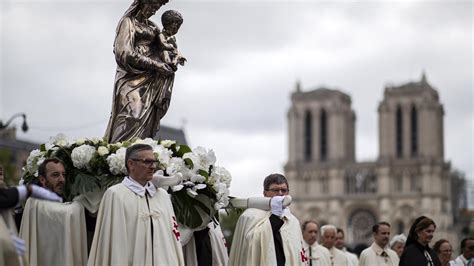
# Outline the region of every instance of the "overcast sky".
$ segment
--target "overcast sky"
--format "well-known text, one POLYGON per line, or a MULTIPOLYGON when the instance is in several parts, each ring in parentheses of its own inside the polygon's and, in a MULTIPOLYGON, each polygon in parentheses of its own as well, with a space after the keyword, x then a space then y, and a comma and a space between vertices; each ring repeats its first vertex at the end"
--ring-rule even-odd
MULTIPOLYGON (((177 36, 179 48, 189 61, 177 72, 171 106, 162 124, 184 128, 190 146, 202 146, 214 149, 220 165, 230 170, 234 178, 231 191, 236 196, 262 195, 262 179, 269 173, 282 171, 287 158, 287 126, 286 113, 290 105, 290 95, 299 79, 305 92, 323 86, 344 91, 352 97, 352 107, 357 115, 356 148, 358 161, 374 161, 378 155, 377 108, 383 96, 384 87, 389 84, 399 85, 420 80, 422 71, 426 72, 428 82, 437 89, 445 110, 445 156, 452 166, 473 177, 473 167, 473 5, 471 1, 393 1, 389 2, 365 1, 210 1, 172 0, 151 19, 159 24, 161 14, 167 9, 175 9, 183 13, 184 23, 177 36)), ((72 137, 103 137, 111 108, 113 85, 116 65, 112 51, 116 25, 132 1, 0 0, 1 61, 0 70, 0 119, 6 119, 16 112, 26 112, 30 128, 27 133, 18 133, 18 138, 43 143, 60 132, 72 137)))

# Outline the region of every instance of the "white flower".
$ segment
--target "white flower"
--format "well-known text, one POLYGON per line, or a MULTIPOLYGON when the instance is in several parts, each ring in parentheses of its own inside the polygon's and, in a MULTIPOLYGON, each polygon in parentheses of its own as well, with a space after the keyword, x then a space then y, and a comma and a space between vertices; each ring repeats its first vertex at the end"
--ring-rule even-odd
POLYGON ((98 147, 98 151, 97 149, 99 155, 102 156, 107 155, 109 153, 109 149, 108 148, 104 146, 102 146, 98 147))
POLYGON ((195 175, 191 177, 190 181, 194 182, 195 183, 201 183, 205 182, 206 178, 204 176, 200 175, 195 175))
POLYGON ((172 157, 169 161, 167 166, 166 171, 170 176, 174 175, 180 171, 182 169, 186 168, 184 163, 183 159, 176 157, 172 157))
POLYGON ((158 147, 158 142, 155 140, 151 138, 147 138, 143 139, 138 139, 132 144, 146 144, 150 146, 151 146, 154 150, 157 145, 158 147))
POLYGON ((95 137, 91 139, 91 140, 94 145, 97 145, 102 139, 95 137))
POLYGON ((68 147, 70 146, 70 142, 65 134, 61 133, 60 133, 55 136, 50 138, 49 143, 51 143, 57 145, 61 147, 68 147))
POLYGON ((222 167, 216 166, 214 166, 212 170, 211 174, 209 178, 208 183, 212 184, 219 183, 224 183, 228 189, 230 186, 230 182, 231 184, 232 178, 230 172, 226 169, 222 167))
POLYGON ((168 148, 172 146, 174 144, 176 144, 176 141, 170 140, 163 140, 159 143, 166 148, 168 148))
POLYGON ((216 157, 214 152, 212 149, 206 150, 205 148, 201 147, 197 147, 192 150, 193 154, 197 155, 199 159, 199 169, 201 169, 207 171, 209 170, 210 165, 214 165, 216 161, 216 157))
POLYGON ((205 184, 197 184, 195 187, 196 190, 198 190, 206 188, 208 186, 205 184))
POLYGON ((79 146, 79 145, 83 145, 85 143, 86 139, 84 138, 78 138, 75 142, 75 144, 79 146))
POLYGON ((160 163, 166 167, 169 165, 171 157, 172 157, 172 151, 160 145, 156 145, 153 149, 153 151, 155 154, 160 163))
POLYGON ((74 167, 78 168, 79 169, 84 169, 88 167, 90 161, 93 157, 96 151, 95 147, 88 145, 82 145, 78 147, 77 147, 72 150, 71 157, 74 167))
POLYGON ((127 175, 127 172, 125 164, 125 160, 126 148, 122 147, 117 150, 116 153, 109 155, 106 160, 109 166, 110 172, 115 175, 123 174, 127 175))
POLYGON ((44 153, 39 150, 40 149, 36 149, 32 151, 31 151, 26 163, 26 170, 27 172, 32 174, 36 172, 38 168, 38 166, 37 162, 42 158, 44 158, 44 153))

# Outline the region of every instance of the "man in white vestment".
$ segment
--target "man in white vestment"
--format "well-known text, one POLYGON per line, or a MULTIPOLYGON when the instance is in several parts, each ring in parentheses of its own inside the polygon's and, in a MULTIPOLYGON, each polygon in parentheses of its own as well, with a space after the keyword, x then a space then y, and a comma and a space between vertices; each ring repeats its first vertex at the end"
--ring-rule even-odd
POLYGON ((323 246, 318 244, 317 240, 319 231, 319 224, 315 221, 310 220, 303 223, 302 227, 305 251, 307 256, 309 260, 309 266, 331 266, 331 262, 330 255, 329 251, 323 246))
POLYGON ((336 237, 335 247, 340 250, 343 251, 347 258, 350 265, 354 266, 358 266, 359 265, 359 261, 357 255, 353 253, 349 252, 345 246, 345 240, 344 242, 345 235, 343 229, 339 228, 337 228, 337 232, 336 237))
POLYGON ((321 229, 322 245, 328 249, 330 253, 331 257, 331 265, 336 266, 348 266, 350 265, 346 256, 343 252, 335 247, 335 244, 337 232, 337 228, 333 225, 325 225, 321 227, 321 229))
POLYGON ((399 265, 399 258, 397 254, 393 250, 389 248, 388 244, 390 239, 390 224, 386 222, 379 222, 372 227, 374 241, 371 246, 361 252, 359 266, 370 266, 374 265, 387 266, 395 266, 399 265))
POLYGON ((462 240, 460 245, 461 253, 455 260, 456 266, 469 266, 474 265, 474 238, 472 237, 467 237, 462 240))
POLYGON ((26 251, 26 245, 25 241, 18 237, 17 230, 13 217, 13 208, 19 204, 24 202, 28 197, 52 201, 61 202, 62 198, 50 191, 33 184, 25 185, 9 188, 4 188, 5 184, 3 181, 3 169, 0 164, 0 265, 7 265, 11 266, 20 265, 24 265, 28 261, 26 251))
POLYGON ((94 237, 88 262, 89 266, 95 265, 99 266, 106 265, 185 265, 180 240, 180 235, 169 195, 163 188, 157 188, 150 182, 156 169, 158 162, 155 158, 151 146, 143 144, 135 144, 127 149, 125 158, 127 170, 129 174, 122 182, 109 188, 103 196, 99 209, 94 237))
POLYGON ((308 260, 304 251, 300 226, 298 219, 292 215, 288 208, 283 208, 283 200, 285 195, 288 195, 289 189, 287 180, 282 174, 271 174, 265 178, 263 196, 272 198, 270 202, 271 206, 271 211, 267 211, 253 208, 246 209, 237 222, 229 258, 229 266, 252 265, 307 265, 308 260))
MULTIPOLYGON (((20 230, 20 237, 25 240, 27 251, 26 255, 28 260, 31 265, 85 265, 87 262, 87 243, 84 210, 83 206, 76 201, 63 203, 49 202, 33 199, 29 199, 26 203, 23 214, 20 230)), ((66 179, 66 171, 63 162, 55 158, 51 158, 43 161, 38 168, 38 178, 41 185, 50 193, 54 195, 63 196, 64 186, 66 179)))

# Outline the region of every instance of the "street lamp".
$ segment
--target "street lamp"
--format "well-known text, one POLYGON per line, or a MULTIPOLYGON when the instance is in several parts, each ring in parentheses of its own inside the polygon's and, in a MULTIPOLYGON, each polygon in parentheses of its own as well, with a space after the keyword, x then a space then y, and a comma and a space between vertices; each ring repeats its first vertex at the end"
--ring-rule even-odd
POLYGON ((22 116, 23 118, 23 122, 21 128, 23 132, 26 132, 28 130, 28 126, 26 120, 26 114, 24 113, 16 113, 18 114, 14 114, 5 124, 0 120, 0 130, 7 128, 13 120, 14 118, 22 116))

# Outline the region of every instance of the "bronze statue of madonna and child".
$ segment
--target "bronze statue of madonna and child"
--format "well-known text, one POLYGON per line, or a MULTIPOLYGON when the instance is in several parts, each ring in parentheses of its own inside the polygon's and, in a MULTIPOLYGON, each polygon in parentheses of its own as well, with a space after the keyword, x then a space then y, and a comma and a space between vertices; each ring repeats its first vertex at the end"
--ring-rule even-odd
POLYGON ((138 138, 154 137, 159 128, 160 121, 166 113, 169 107, 177 65, 184 65, 186 60, 177 49, 176 40, 174 36, 178 31, 183 21, 181 14, 174 10, 169 10, 163 13, 161 19, 163 26, 162 30, 153 22, 149 18, 154 15, 159 8, 170 0, 135 0, 118 23, 114 45, 114 52, 117 65, 111 115, 105 135, 106 139, 111 143, 138 138))

